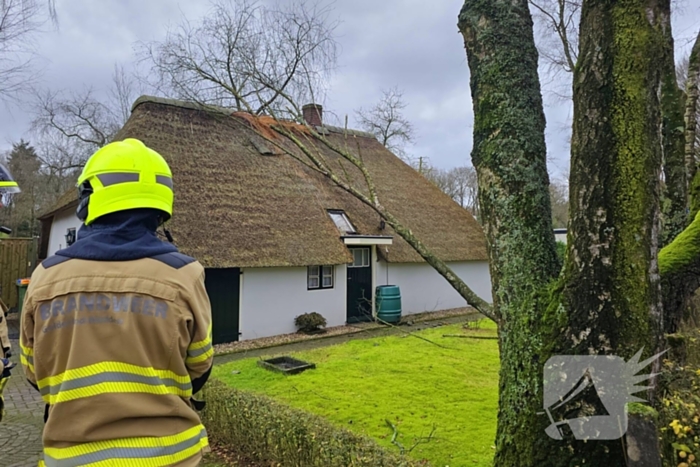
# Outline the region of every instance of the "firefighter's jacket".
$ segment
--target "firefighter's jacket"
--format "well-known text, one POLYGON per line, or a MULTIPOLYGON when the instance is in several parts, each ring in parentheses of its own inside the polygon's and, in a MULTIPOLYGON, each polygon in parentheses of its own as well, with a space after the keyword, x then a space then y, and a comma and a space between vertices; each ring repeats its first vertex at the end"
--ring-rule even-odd
POLYGON ((49 409, 43 434, 44 466, 55 467, 92 465, 155 466, 196 466, 208 448, 207 434, 191 401, 191 396, 200 389, 210 372, 213 360, 210 304, 204 285, 204 269, 197 261, 179 253, 166 253, 155 256, 126 261, 94 261, 56 255, 43 262, 32 275, 21 319, 20 349, 22 362, 27 378, 40 392, 49 409))

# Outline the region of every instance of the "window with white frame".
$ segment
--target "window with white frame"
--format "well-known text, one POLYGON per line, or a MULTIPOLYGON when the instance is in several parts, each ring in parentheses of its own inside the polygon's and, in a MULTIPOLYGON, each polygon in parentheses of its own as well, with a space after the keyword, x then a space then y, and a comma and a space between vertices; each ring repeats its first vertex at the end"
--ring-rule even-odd
POLYGON ((353 263, 349 267, 353 268, 370 267, 370 248, 352 248, 353 258, 353 263))
POLYGON ((334 267, 332 266, 309 266, 307 272, 307 287, 309 290, 326 289, 334 288, 334 267))

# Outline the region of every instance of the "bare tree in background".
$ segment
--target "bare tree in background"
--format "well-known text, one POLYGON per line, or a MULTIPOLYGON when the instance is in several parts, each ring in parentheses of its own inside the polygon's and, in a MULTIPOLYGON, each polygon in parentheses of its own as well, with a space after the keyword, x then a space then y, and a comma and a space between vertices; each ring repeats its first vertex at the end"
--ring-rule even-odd
POLYGON ((33 47, 34 36, 49 19, 56 23, 55 0, 48 0, 44 4, 44 0, 0 0, 0 100, 6 102, 16 102, 22 92, 29 90, 36 79, 34 64, 35 55, 33 47))
POLYGON ((338 22, 330 18, 332 8, 305 1, 281 2, 270 7, 249 0, 215 0, 208 15, 195 25, 183 18, 181 24, 167 35, 164 41, 140 45, 140 57, 150 64, 155 78, 154 86, 168 95, 205 104, 221 106, 260 115, 273 110, 277 113, 285 113, 291 103, 319 102, 329 76, 336 69, 337 45, 334 35, 338 22))
POLYGON ((569 220, 569 210, 568 187, 566 183, 562 182, 552 181, 549 187, 550 198, 552 214, 552 222, 554 228, 566 228, 569 220))
POLYGON ((571 80, 575 66, 578 60, 578 25, 580 21, 581 0, 528 0, 539 35, 537 42, 538 53, 547 72, 547 89, 558 98, 568 100, 572 99, 571 80))
POLYGON ((139 84, 120 65, 115 65, 111 86, 101 99, 93 88, 86 88, 80 92, 68 92, 57 90, 36 91, 35 116, 32 122, 32 129, 38 141, 38 151, 44 166, 59 173, 81 168, 84 163, 92 153, 109 142, 129 118, 131 105, 141 91, 139 84))
POLYGON ((131 108, 134 103, 135 99, 145 92, 144 86, 137 81, 134 76, 129 74, 124 68, 123 65, 115 64, 112 79, 112 88, 109 89, 107 102, 112 114, 118 119, 120 128, 127 121, 131 114, 131 108))
POLYGON ((406 146, 414 143, 415 133, 413 125, 404 117, 403 112, 407 105, 403 99, 403 92, 395 87, 387 90, 382 90, 382 98, 375 106, 368 110, 360 108, 356 113, 356 118, 360 128, 372 134, 386 147, 395 154, 406 160, 406 146))
POLYGON ((443 192, 449 196, 462 207, 470 211, 475 218, 479 219, 478 190, 478 183, 476 171, 472 166, 461 166, 448 169, 442 169, 431 166, 424 158, 419 158, 418 161, 411 161, 410 165, 443 192))
POLYGON ((542 38, 538 50, 540 54, 549 64, 551 70, 563 70, 572 74, 578 60, 578 24, 580 20, 580 11, 582 2, 578 0, 529 0, 536 19, 540 20, 546 34, 542 38))

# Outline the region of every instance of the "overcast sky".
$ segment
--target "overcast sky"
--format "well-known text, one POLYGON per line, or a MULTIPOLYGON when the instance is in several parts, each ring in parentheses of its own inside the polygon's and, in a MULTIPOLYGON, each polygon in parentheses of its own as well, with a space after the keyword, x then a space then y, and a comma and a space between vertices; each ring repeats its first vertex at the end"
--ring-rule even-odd
MULTIPOLYGON (((433 165, 444 168, 470 164, 473 117, 469 86, 469 73, 463 43, 455 24, 463 0, 336 0, 335 13, 342 22, 337 30, 341 51, 337 71, 331 83, 326 109, 342 117, 347 113, 352 124, 354 108, 372 106, 381 97, 381 89, 396 86, 404 90, 404 97, 407 104, 406 115, 416 128, 417 142, 408 151, 411 155, 427 157, 433 165)), ((208 0, 56 0, 59 23, 57 31, 49 28, 37 38, 37 49, 41 57, 43 87, 80 90, 87 85, 102 93, 109 88, 114 64, 118 63, 128 67, 134 60, 134 42, 162 39, 168 27, 178 23, 183 14, 192 21, 207 12, 208 0)), ((570 103, 555 96, 546 85, 544 90, 548 128, 549 168, 553 178, 562 178, 568 171, 568 129, 571 110, 570 103)), ((678 0, 673 24, 677 58, 688 53, 700 23, 700 0, 678 0)), ((29 130, 30 113, 23 107, 0 110, 0 151, 8 149, 11 143, 22 138, 30 139, 29 130)))

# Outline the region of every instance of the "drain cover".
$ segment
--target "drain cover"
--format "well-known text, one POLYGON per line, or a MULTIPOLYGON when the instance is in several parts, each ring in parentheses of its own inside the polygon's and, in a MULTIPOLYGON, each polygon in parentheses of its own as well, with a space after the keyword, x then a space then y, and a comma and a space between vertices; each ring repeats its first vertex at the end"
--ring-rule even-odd
POLYGON ((259 360, 257 365, 269 370, 291 375, 300 373, 308 369, 312 369, 317 368, 315 364, 306 362, 287 356, 280 357, 264 360, 259 360))

